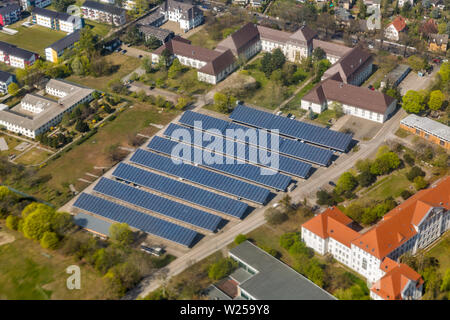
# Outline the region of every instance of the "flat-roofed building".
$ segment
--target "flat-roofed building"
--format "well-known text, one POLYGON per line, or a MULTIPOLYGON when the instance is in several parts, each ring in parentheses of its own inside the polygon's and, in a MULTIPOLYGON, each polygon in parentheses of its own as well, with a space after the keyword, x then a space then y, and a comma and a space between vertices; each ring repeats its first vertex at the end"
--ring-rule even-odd
POLYGON ((335 300, 336 298, 282 262, 248 241, 246 241, 229 251, 229 257, 238 262, 240 268, 233 273, 233 280, 238 283, 238 297, 248 300, 335 300))
POLYGON ((6 109, 0 110, 0 124, 10 131, 22 134, 30 138, 35 138, 39 135, 47 131, 53 126, 57 125, 61 121, 64 114, 69 113, 78 105, 85 102, 90 102, 93 98, 92 94, 94 90, 87 88, 62 80, 51 79, 46 85, 45 90, 46 93, 60 99, 56 100, 34 94, 28 94, 22 99, 21 103, 10 109, 6 109))
POLYGON ((110 235, 109 231, 112 224, 109 222, 85 213, 79 213, 74 216, 74 223, 80 227, 102 238, 108 238, 110 235))
POLYGON ((64 54, 65 50, 72 48, 80 39, 80 30, 76 30, 76 31, 57 41, 45 49, 46 56, 46 60, 54 63, 58 63, 59 61, 59 57, 60 57, 64 54))
POLYGON ((422 117, 412 114, 410 114, 405 118, 401 120, 400 125, 401 128, 421 137, 446 149, 446 150, 450 150, 450 127, 442 123, 433 120, 426 117, 422 117))

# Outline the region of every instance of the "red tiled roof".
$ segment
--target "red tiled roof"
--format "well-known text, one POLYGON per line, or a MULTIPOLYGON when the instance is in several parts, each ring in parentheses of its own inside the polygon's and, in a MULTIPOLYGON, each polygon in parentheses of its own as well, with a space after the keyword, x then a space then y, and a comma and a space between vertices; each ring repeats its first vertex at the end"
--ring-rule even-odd
POLYGON ((385 258, 381 266, 382 270, 387 273, 380 279, 371 287, 371 291, 372 291, 383 299, 386 300, 401 300, 402 298, 401 294, 408 282, 411 281, 415 282, 416 287, 423 285, 423 280, 419 274, 408 266, 404 264, 398 263, 388 258, 385 258), (390 269, 386 272, 383 268, 390 269))
POLYGON ((247 24, 223 40, 217 45, 216 50, 223 51, 230 49, 233 53, 233 54, 237 56, 245 51, 249 47, 259 40, 259 34, 258 29, 255 24, 251 23, 247 23, 247 24))
POLYGON ((234 63, 235 59, 235 58, 231 50, 227 50, 210 62, 209 62, 198 71, 200 72, 212 75, 218 75, 218 74, 229 66, 234 63))
POLYGON ((403 31, 406 27, 406 21, 403 17, 399 16, 397 16, 392 22, 391 24, 393 25, 395 29, 399 32, 403 31))
POLYGON ((395 208, 385 215, 382 221, 360 237, 352 242, 354 245, 359 247, 377 258, 382 259, 395 249, 407 241, 417 233, 415 229, 426 216, 432 207, 442 207, 449 211, 450 205, 450 177, 446 177, 435 186, 425 190, 420 191, 395 208))

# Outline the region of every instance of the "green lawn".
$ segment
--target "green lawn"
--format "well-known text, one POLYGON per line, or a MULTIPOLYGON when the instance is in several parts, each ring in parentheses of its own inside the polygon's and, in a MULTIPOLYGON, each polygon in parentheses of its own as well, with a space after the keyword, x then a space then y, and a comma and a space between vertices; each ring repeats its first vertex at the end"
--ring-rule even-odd
POLYGON ((439 270, 442 275, 444 275, 446 270, 450 268, 450 232, 447 232, 442 238, 439 243, 426 253, 427 256, 432 256, 438 259, 439 261, 439 270))
POLYGON ((94 34, 99 36, 102 37, 107 35, 108 33, 112 28, 110 25, 106 24, 100 23, 93 21, 85 19, 85 27, 90 27, 94 34))
POLYGON ((85 76, 86 77, 73 75, 67 78, 66 80, 81 84, 88 87, 97 89, 101 91, 108 91, 108 83, 112 80, 116 79, 120 79, 129 74, 139 67, 141 63, 140 59, 117 53, 113 53, 113 54, 106 56, 107 61, 113 65, 118 69, 110 75, 101 77, 85 76))
POLYGON ((0 151, 0 156, 7 156, 11 154, 19 154, 20 152, 16 150, 13 149, 20 144, 23 140, 17 139, 19 138, 14 138, 8 135, 2 134, 0 132, 0 138, 4 138, 9 148, 9 150, 4 151, 0 151))
POLYGON ((39 164, 45 161, 45 160, 52 154, 47 151, 39 149, 35 147, 35 148, 32 149, 28 151, 20 157, 18 158, 16 162, 19 163, 26 165, 30 165, 39 164))
POLYGON ((206 30, 206 28, 203 28, 188 38, 188 40, 190 40, 192 45, 194 45, 210 49, 214 49, 219 42, 219 41, 215 40, 211 38, 206 30))
POLYGON ((24 21, 20 21, 7 27, 18 31, 18 33, 14 35, 9 35, 4 33, 0 33, 0 40, 17 46, 18 47, 37 53, 45 58, 45 48, 52 44, 58 40, 65 37, 67 33, 60 31, 56 31, 42 26, 34 25, 28 28, 21 25, 24 21))
POLYGON ((306 112, 306 110, 301 109, 301 101, 302 97, 308 93, 314 86, 316 84, 310 83, 309 82, 306 86, 301 89, 299 93, 296 94, 294 98, 281 109, 281 111, 286 112, 290 112, 298 116, 304 115, 306 112))
POLYGON ((371 200, 382 201, 392 196, 393 198, 399 197, 402 191, 409 188, 412 184, 406 177, 406 173, 410 168, 405 168, 396 171, 386 177, 382 178, 362 193, 361 197, 365 200, 371 200))
POLYGON ((68 266, 76 264, 72 257, 65 257, 55 251, 49 251, 42 249, 38 243, 24 238, 20 233, 8 230, 1 224, 1 232, 11 234, 17 239, 13 242, 0 246, 0 300, 32 300, 65 299, 69 300, 76 299, 106 299, 108 294, 105 282, 102 279, 92 268, 80 265, 81 271, 81 290, 69 290, 66 285, 66 281, 69 276, 65 271, 68 266))

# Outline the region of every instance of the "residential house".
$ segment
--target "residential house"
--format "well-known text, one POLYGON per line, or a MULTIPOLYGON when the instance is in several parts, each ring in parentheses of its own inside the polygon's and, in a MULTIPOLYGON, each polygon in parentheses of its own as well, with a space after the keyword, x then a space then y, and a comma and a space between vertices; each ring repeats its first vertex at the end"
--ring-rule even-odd
POLYGON ((406 21, 403 17, 399 16, 397 16, 385 29, 385 30, 384 34, 386 38, 390 40, 397 41, 400 39, 400 34, 401 32, 405 32, 407 28, 406 21))
POLYGON ((82 103, 89 102, 93 99, 93 94, 94 90, 87 88, 62 80, 51 79, 46 85, 45 90, 46 94, 59 98, 57 101, 46 97, 34 94, 26 94, 19 104, 10 109, 0 110, 0 125, 3 125, 7 130, 18 133, 33 139, 49 130, 53 126, 57 125, 61 121, 64 114, 69 113, 78 105, 82 103))
POLYGON ((0 26, 6 26, 14 23, 20 20, 21 16, 21 11, 22 11, 19 5, 15 4, 9 4, 0 8, 0 26))
POLYGON ((40 25, 54 30, 68 32, 66 33, 71 33, 82 28, 84 24, 84 20, 79 17, 70 15, 66 13, 58 12, 37 7, 33 9, 32 16, 32 20, 34 24, 40 25))
POLYGON ((38 54, 15 46, 5 42, 0 41, 0 61, 13 67, 24 69, 27 66, 33 65, 35 61, 39 58, 38 54))
POLYGON ((64 54, 65 50, 72 48, 80 39, 80 30, 76 30, 65 37, 57 41, 45 49, 46 59, 48 61, 50 61, 54 63, 58 63, 59 61, 59 57, 60 57, 64 54))
POLYGON ((349 219, 336 207, 330 208, 306 222, 302 226, 301 236, 306 245, 321 254, 329 253, 339 261, 366 278, 370 284, 373 299, 420 299, 422 292, 422 286, 423 282, 417 274, 405 266, 396 262, 404 253, 416 254, 418 250, 425 248, 431 244, 450 228, 450 216, 447 212, 450 208, 450 177, 446 177, 431 187, 420 191, 386 214, 381 221, 364 233, 357 232, 351 228, 349 219))
POLYGON ((4 71, 0 71, 0 91, 2 94, 6 94, 8 91, 8 87, 11 83, 16 82, 16 80, 15 75, 12 74, 4 71))
POLYGON ((449 38, 449 34, 430 34, 429 37, 429 50, 431 51, 442 52, 446 52, 449 38))
POLYGON ((405 118, 400 121, 400 127, 405 130, 421 137, 433 143, 438 145, 447 150, 450 150, 450 127, 442 123, 433 120, 426 117, 422 117, 412 114, 410 114, 405 118))
POLYGON ((181 29, 186 32, 200 25, 203 21, 203 12, 197 6, 187 2, 182 2, 174 0, 166 0, 160 7, 160 14, 164 15, 165 19, 171 21, 178 22, 181 29))
POLYGON ((82 13, 85 18, 113 25, 118 26, 122 25, 126 23, 126 10, 123 9, 116 6, 88 0, 89 1, 85 1, 81 8, 82 13))

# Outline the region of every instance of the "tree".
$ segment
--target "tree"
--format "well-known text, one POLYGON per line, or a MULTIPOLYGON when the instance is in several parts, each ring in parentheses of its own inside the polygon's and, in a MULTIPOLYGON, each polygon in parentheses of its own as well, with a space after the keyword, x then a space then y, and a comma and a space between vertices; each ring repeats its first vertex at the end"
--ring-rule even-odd
POLYGON ((71 65, 71 67, 75 75, 84 75, 85 73, 84 67, 82 63, 80 58, 79 57, 75 57, 72 62, 71 65))
POLYGON ((358 0, 357 2, 357 6, 359 11, 358 16, 359 19, 365 19, 366 17, 367 11, 367 7, 364 2, 363 0, 358 0))
POLYGON ((129 27, 123 39, 125 43, 127 43, 131 45, 136 45, 140 44, 143 40, 143 37, 141 33, 136 25, 132 25, 134 26, 129 27))
POLYGON ((370 171, 363 171, 363 172, 359 174, 356 178, 358 182, 362 187, 366 187, 370 186, 373 182, 375 182, 376 178, 372 173, 371 175, 370 171))
POLYGON ((403 190, 401 193, 401 197, 404 199, 402 200, 406 200, 413 195, 412 194, 409 190, 403 190))
POLYGON ((371 173, 375 175, 380 175, 385 174, 396 168, 400 165, 400 160, 397 154, 393 152, 389 152, 375 159, 375 160, 372 164, 370 170, 371 173))
POLYGON ((318 190, 316 194, 317 200, 317 204, 321 205, 325 205, 332 206, 337 204, 336 200, 334 199, 333 195, 324 190, 318 190))
POLYGON ((293 232, 291 233, 286 233, 280 236, 280 238, 279 243, 281 247, 287 250, 288 250, 296 243, 301 243, 300 238, 298 233, 293 232))
POLYGON ((428 186, 428 182, 425 180, 423 176, 417 176, 414 180, 414 184, 417 190, 420 190, 426 188, 428 186))
POLYGON ((356 187, 358 182, 357 181, 353 175, 349 172, 344 172, 339 178, 336 184, 335 190, 337 194, 341 194, 347 191, 351 191, 356 187))
POLYGON ((440 69, 438 73, 440 76, 441 80, 445 83, 449 81, 450 77, 450 62, 446 62, 442 64, 440 69))
POLYGON ((413 167, 412 167, 406 175, 407 179, 412 182, 416 177, 420 176, 424 177, 425 176, 425 172, 419 167, 415 166, 413 167))
POLYGON ((126 246, 131 244, 133 240, 133 233, 130 229, 127 223, 115 223, 110 226, 109 231, 110 236, 111 240, 126 246))
POLYGON ((230 258, 223 258, 211 265, 208 271, 208 277, 212 280, 219 280, 225 277, 235 270, 238 266, 237 262, 230 258))
POLYGON ((90 54, 95 51, 95 44, 96 42, 95 37, 91 29, 89 28, 83 28, 80 33, 80 39, 76 45, 76 49, 81 53, 83 52, 87 54, 90 54))
POLYGON ((159 39, 152 35, 146 40, 145 45, 146 47, 152 50, 154 50, 158 48, 162 45, 162 43, 159 39))
POLYGON ((45 233, 51 231, 51 220, 54 213, 55 212, 51 211, 37 209, 31 213, 24 219, 23 228, 23 232, 25 236, 30 239, 39 240, 43 237, 45 233))
POLYGON ((416 114, 421 112, 425 108, 424 103, 424 97, 419 93, 415 91, 411 90, 409 90, 402 99, 402 106, 407 112, 416 114))
POLYGON ((439 90, 435 90, 430 93, 429 103, 428 101, 428 107, 432 110, 439 110, 442 106, 443 103, 445 99, 445 95, 439 90))
POLYGON ((81 120, 78 120, 76 124, 75 128, 78 132, 83 133, 89 131, 89 125, 85 122, 81 120))
POLYGON ((54 249, 58 246, 59 240, 59 239, 56 233, 47 231, 48 232, 45 232, 40 240, 40 244, 42 248, 47 249, 54 249))
POLYGON ((165 69, 167 70, 168 67, 170 63, 171 54, 169 50, 168 49, 164 49, 161 53, 159 60, 159 65, 165 69))
POLYGON ((12 96, 16 96, 20 90, 20 89, 17 83, 13 82, 9 84, 7 89, 9 94, 12 96))
POLYGON ((420 71, 426 68, 427 67, 427 63, 426 60, 418 56, 414 55, 413 55, 408 58, 408 63, 413 70, 417 72, 418 71, 420 71))
POLYGON ((19 222, 19 218, 18 217, 13 215, 9 215, 6 219, 6 221, 5 222, 7 227, 12 230, 17 230, 19 222))
POLYGON ((227 113, 233 110, 233 109, 236 104, 236 98, 229 94, 225 94, 220 92, 216 92, 214 95, 214 103, 216 107, 220 112, 227 113))
POLYGON ((245 235, 241 234, 240 234, 236 236, 234 240, 235 244, 239 245, 240 244, 246 241, 247 239, 247 237, 245 235))
POLYGON ((440 287, 440 291, 444 292, 449 291, 450 291, 450 269, 447 269, 445 272, 445 274, 442 280, 442 283, 440 287))
POLYGON ((182 72, 183 68, 183 67, 180 62, 176 57, 172 62, 172 63, 168 71, 168 76, 171 80, 172 79, 176 78, 178 74, 182 72))

